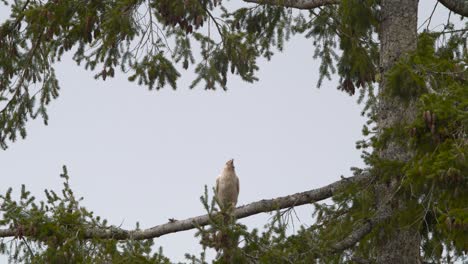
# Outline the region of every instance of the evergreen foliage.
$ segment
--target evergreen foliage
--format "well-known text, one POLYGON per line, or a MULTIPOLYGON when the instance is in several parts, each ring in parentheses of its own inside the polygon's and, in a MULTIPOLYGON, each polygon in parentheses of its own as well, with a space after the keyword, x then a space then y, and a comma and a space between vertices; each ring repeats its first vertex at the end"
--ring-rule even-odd
POLYGON ((128 79, 151 89, 159 89, 167 85, 175 89, 180 74, 175 67, 179 62, 184 70, 194 63, 197 76, 190 87, 192 88, 204 81, 206 89, 227 88, 228 73, 239 75, 244 80, 250 82, 256 81, 257 59, 263 57, 270 59, 275 48, 281 51, 291 34, 305 33, 307 37, 312 37, 316 46, 315 57, 321 58, 319 87, 324 76, 328 78, 336 71, 336 61, 341 80, 339 88, 351 94, 355 93, 355 87, 369 87, 374 80, 377 55, 377 44, 372 38, 375 28, 376 2, 370 1, 346 0, 338 10, 328 7, 321 9, 317 15, 312 10, 307 18, 303 13, 295 14, 292 10, 276 6, 262 5, 230 11, 218 0, 202 1, 196 0, 132 1, 128 0, 84 2, 80 0, 39 2, 27 0, 10 3, 11 17, 0 26, 0 68, 3 74, 0 78, 0 100, 4 102, 0 111, 0 146, 6 149, 8 141, 15 141, 18 136, 26 137, 26 120, 41 116, 47 125, 47 105, 59 95, 59 86, 54 69, 54 62, 59 61, 65 52, 72 52, 75 62, 96 73, 95 78, 107 79, 115 75, 117 69, 129 74, 128 79), (201 48, 198 57, 192 53, 193 41, 201 48), (334 50, 338 41, 343 54, 340 58, 334 50), (220 19, 215 19, 213 13, 219 13, 220 19))
MULTIPOLYGON (((201 200, 212 222, 209 228, 199 227, 197 235, 204 248, 222 249, 223 254, 213 263, 342 263, 359 259, 374 259, 378 231, 400 226, 417 226, 423 238, 422 254, 425 260, 450 262, 466 257, 468 248, 468 161, 468 125, 467 24, 463 30, 455 30, 451 24, 446 25, 444 32, 424 32, 419 35, 417 51, 399 60, 387 73, 387 89, 380 95, 415 105, 418 113, 413 123, 400 122, 377 135, 375 129, 377 99, 373 87, 380 79, 378 43, 375 39, 378 32, 380 0, 342 0, 339 6, 327 6, 300 13, 284 7, 268 5, 249 6, 232 11, 219 0, 164 0, 156 1, 124 0, 84 1, 80 0, 39 2, 25 0, 10 2, 11 18, 0 25, 0 145, 6 149, 7 143, 26 136, 25 125, 29 118, 41 116, 47 125, 47 105, 60 94, 53 66, 67 52, 72 52, 74 60, 104 80, 115 76, 117 69, 129 75, 129 79, 154 90, 169 86, 175 89, 180 74, 177 64, 186 70, 193 70, 198 74, 191 87, 204 84, 205 89, 227 88, 228 73, 235 74, 248 82, 256 81, 257 58, 272 58, 274 50, 282 51, 291 34, 300 34, 313 39, 315 58, 321 58, 319 85, 333 74, 340 76, 339 89, 352 95, 359 87, 369 121, 362 131, 366 138, 357 144, 370 171, 379 177, 373 181, 384 183, 397 175, 402 182, 395 196, 404 197, 408 204, 386 222, 380 224, 353 247, 345 250, 334 250, 334 245, 378 214, 375 189, 370 185, 354 185, 333 197, 333 204, 315 204, 315 224, 308 228, 302 227, 295 235, 287 235, 286 228, 293 209, 278 212, 262 231, 252 230, 234 221, 224 222, 213 201, 209 202, 207 189, 201 200), (408 162, 381 159, 375 152, 391 144, 402 145, 414 154, 408 162), (218 240, 220 232, 227 235, 230 247, 218 240), (200 47, 200 54, 193 54, 194 47, 200 47)), ((13 198, 11 189, 0 198, 1 226, 16 229, 15 243, 0 239, 0 253, 8 254, 11 261, 33 263, 170 263, 161 252, 151 253, 152 241, 119 241, 112 239, 84 239, 84 230, 91 228, 113 228, 79 204, 68 183, 69 177, 64 167, 64 187, 60 195, 53 191, 46 191, 46 201, 39 202, 23 187, 18 202, 13 198)), ((198 256, 186 255, 188 263, 207 263, 204 251, 198 256)))
POLYGON ((70 187, 69 177, 65 166, 60 176, 64 181, 61 193, 50 190, 45 190, 46 200, 37 202, 34 196, 22 186, 19 200, 15 201, 12 196, 13 192, 11 187, 5 195, 0 196, 0 210, 3 214, 0 220, 0 226, 12 228, 17 231, 14 242, 0 239, 0 253, 8 255, 11 262, 18 263, 144 263, 170 264, 169 260, 162 255, 162 249, 155 253, 151 253, 153 240, 139 241, 130 240, 124 241, 97 239, 85 239, 85 229, 93 227, 108 229, 112 228, 107 222, 80 205, 82 198, 77 199, 70 187))

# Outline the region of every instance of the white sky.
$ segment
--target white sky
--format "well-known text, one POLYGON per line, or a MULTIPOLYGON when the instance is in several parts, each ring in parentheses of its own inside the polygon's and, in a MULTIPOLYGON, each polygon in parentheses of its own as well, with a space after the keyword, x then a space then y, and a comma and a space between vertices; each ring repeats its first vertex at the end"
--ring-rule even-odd
MULTIPOLYGON (((9 186, 19 193, 22 183, 37 197, 43 199, 43 189, 61 190, 62 182, 59 177, 62 165, 67 165, 75 195, 85 197, 83 205, 118 226, 132 229, 137 221, 145 228, 164 223, 170 218, 183 219, 205 213, 199 200, 206 183, 211 189, 226 160, 234 158, 241 185, 239 205, 317 188, 339 179, 341 175, 349 176, 351 166, 362 166, 359 151, 355 149, 355 142, 361 138, 361 130, 365 120, 360 116, 361 106, 356 103, 357 98, 336 90, 337 82, 325 82, 321 89, 316 88, 319 62, 312 59, 313 49, 312 40, 296 37, 286 45, 285 53, 278 54, 269 62, 260 60, 259 82, 253 84, 245 83, 235 77, 228 80, 229 91, 206 91, 200 86, 191 91, 188 87, 195 76, 190 72, 183 72, 176 91, 166 88, 160 91, 149 91, 144 87, 128 82, 123 74, 104 82, 94 80, 93 73, 79 67, 67 56, 56 68, 61 88, 60 97, 49 106, 49 125, 45 127, 40 119, 29 123, 27 139, 12 143, 7 151, 0 151, 1 183, 0 192, 4 194, 9 186)), ((182 261, 185 252, 196 253, 200 251, 197 239, 193 238, 194 230, 167 235, 156 239, 156 245, 162 245, 165 253, 173 261, 182 261)), ((269 217, 268 213, 241 220, 251 228, 263 226, 269 217)), ((432 11, 435 1, 420 1, 419 22, 424 21, 432 11)), ((431 28, 446 21, 448 12, 440 4, 431 23, 431 28)), ((303 223, 311 223, 312 206, 302 206, 298 212, 303 223)), ((7 17, 7 9, 2 6, 0 10, 0 22, 7 17)))

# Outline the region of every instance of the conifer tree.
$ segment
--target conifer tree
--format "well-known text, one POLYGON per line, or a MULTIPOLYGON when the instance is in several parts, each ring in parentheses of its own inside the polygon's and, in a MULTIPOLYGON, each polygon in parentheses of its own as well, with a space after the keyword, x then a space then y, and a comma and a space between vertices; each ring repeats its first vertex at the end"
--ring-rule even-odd
MULTIPOLYGON (((441 31, 417 30, 418 0, 244 0, 243 7, 235 9, 222 0, 49 0, 1 0, 11 11, 11 17, 0 25, 0 147, 5 148, 19 137, 25 137, 27 120, 38 118, 48 121, 47 105, 59 96, 59 84, 53 66, 66 53, 72 53, 76 63, 95 73, 95 77, 105 80, 119 74, 127 74, 128 80, 156 90, 166 87, 175 89, 182 70, 194 70, 197 75, 190 86, 208 89, 228 89, 228 76, 237 75, 247 82, 255 82, 258 58, 270 59, 276 51, 283 51, 284 43, 294 34, 313 39, 316 58, 320 59, 318 86, 332 75, 340 76, 338 89, 351 95, 358 93, 369 121, 363 129, 364 139, 356 145, 362 149, 366 168, 354 169, 355 175, 321 188, 271 200, 256 202, 236 209, 233 216, 240 218, 263 212, 278 211, 277 215, 262 233, 237 223, 224 224, 207 190, 201 200, 207 211, 206 215, 179 221, 175 220, 147 229, 125 230, 112 226, 82 206, 70 187, 66 167, 63 172, 64 186, 62 192, 46 191, 46 200, 38 202, 23 186, 19 200, 13 200, 10 190, 0 197, 0 238, 13 237, 14 242, 6 239, 0 240, 0 252, 8 254, 12 261, 28 263, 171 263, 160 251, 152 252, 152 238, 197 227, 201 244, 205 247, 220 248, 215 235, 219 230, 241 244, 229 249, 230 263, 449 263, 466 258, 468 247, 468 138, 468 75, 467 26, 457 29, 448 21, 441 31), (283 216, 291 207, 314 202, 317 222, 309 228, 302 227, 297 234, 287 236, 283 216), (317 202, 331 197, 335 203, 326 206, 317 202)), ((440 4, 462 18, 468 16, 468 2, 461 0, 438 0, 440 4)), ((188 263, 207 263, 203 252, 198 256, 187 255, 188 263)), ((227 263, 221 256, 214 263, 227 263)))

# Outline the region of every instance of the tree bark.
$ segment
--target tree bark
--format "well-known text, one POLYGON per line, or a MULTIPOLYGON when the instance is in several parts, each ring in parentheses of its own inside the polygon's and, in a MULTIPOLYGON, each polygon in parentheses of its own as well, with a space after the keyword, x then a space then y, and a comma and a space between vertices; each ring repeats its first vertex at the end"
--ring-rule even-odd
POLYGON ((460 15, 464 16, 468 16, 468 1, 464 0, 439 0, 440 3, 450 10, 460 15))
MULTIPOLYGON (((404 102, 400 99, 384 94, 388 87, 387 73, 401 57, 415 50, 417 46, 417 26, 418 0, 381 0, 381 20, 379 36, 380 40, 380 66, 383 78, 380 84, 379 97, 377 108, 377 124, 379 135, 386 129, 397 124, 408 123, 414 121, 416 110, 414 101, 404 102)), ((421 239, 417 227, 399 227, 379 231, 378 240, 376 247, 376 262, 381 264, 400 263, 420 263, 420 247, 421 239)), ((377 203, 379 210, 383 210, 390 214, 405 207, 405 199, 394 195, 400 183, 399 178, 403 175, 393 175, 389 181, 376 185, 377 203), (393 199, 388 204, 388 198, 393 199)), ((413 156, 405 144, 390 140, 383 149, 377 152, 381 159, 406 162, 413 156)))

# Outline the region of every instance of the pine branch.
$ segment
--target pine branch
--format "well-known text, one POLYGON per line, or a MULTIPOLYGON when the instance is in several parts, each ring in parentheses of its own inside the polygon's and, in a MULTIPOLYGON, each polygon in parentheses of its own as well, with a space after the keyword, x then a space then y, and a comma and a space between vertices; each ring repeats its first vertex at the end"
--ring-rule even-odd
POLYGON ((468 16, 468 1, 466 0, 438 0, 440 3, 453 12, 466 17, 468 16))
POLYGON ((301 9, 311 9, 323 6, 335 4, 339 4, 341 2, 338 0, 244 0, 244 2, 254 3, 261 4, 275 5, 294 8, 301 9))
MULTIPOLYGON (((331 197, 353 183, 362 183, 373 179, 368 173, 363 173, 358 175, 340 180, 320 188, 282 197, 266 200, 262 200, 242 206, 236 208, 233 214, 238 219, 248 217, 256 214, 308 204, 326 199, 331 197)), ((150 239, 162 236, 168 234, 192 229, 211 224, 209 215, 202 215, 178 221, 171 218, 168 223, 155 226, 145 230, 127 230, 115 227, 105 228, 92 228, 85 230, 84 238, 89 239, 95 238, 106 239, 115 239, 119 240, 132 239, 137 240, 150 239)), ((16 229, 0 229, 0 237, 15 237, 18 233, 16 229)), ((33 235, 26 232, 22 234, 24 236, 33 235)))

